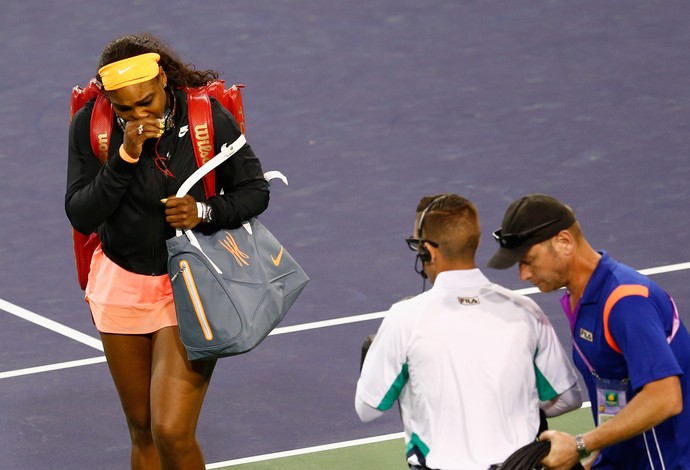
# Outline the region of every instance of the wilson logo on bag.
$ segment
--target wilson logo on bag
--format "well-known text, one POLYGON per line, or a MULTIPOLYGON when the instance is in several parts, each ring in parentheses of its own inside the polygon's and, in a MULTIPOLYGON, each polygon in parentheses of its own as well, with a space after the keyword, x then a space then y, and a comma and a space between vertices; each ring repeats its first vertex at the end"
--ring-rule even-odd
MULTIPOLYGON (((202 166, 214 154, 213 145, 214 138, 210 99, 215 98, 234 116, 240 127, 241 133, 245 134, 245 124, 241 89, 245 86, 241 84, 233 85, 226 89, 224 80, 216 80, 202 87, 183 89, 187 93, 189 128, 194 129, 190 133, 198 167, 202 166)), ((97 80, 93 77, 85 87, 75 86, 72 90, 70 109, 70 122, 76 112, 91 100, 95 100, 91 120, 91 146, 94 156, 103 164, 107 161, 114 120, 114 112, 110 102, 105 96, 97 80)), ((72 234, 77 276, 80 287, 85 291, 93 252, 100 243, 97 234, 83 234, 73 228, 72 234)), ((202 179, 207 199, 215 195, 215 173, 211 172, 202 179)), ((181 127, 179 137, 185 136, 181 127)))

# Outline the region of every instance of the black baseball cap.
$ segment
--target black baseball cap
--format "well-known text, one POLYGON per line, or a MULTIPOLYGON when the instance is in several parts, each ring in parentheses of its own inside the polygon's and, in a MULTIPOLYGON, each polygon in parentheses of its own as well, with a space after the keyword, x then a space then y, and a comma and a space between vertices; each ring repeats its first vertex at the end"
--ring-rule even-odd
POLYGON ((492 233, 500 247, 488 262, 488 267, 496 269, 507 269, 519 261, 533 245, 549 239, 576 222, 575 216, 570 208, 558 200, 550 196, 542 194, 531 194, 514 201, 507 209, 500 229, 492 233))

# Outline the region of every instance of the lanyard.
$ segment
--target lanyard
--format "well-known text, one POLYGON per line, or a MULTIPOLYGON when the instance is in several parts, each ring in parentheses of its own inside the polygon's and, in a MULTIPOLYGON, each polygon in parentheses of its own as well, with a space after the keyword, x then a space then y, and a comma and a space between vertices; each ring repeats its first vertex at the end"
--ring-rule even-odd
POLYGON ((582 359, 585 365, 593 376, 598 379, 600 378, 591 364, 580 348, 575 338, 575 325, 579 311, 580 305, 580 300, 572 311, 570 305, 570 295, 568 291, 566 294, 561 297, 560 301, 563 309, 570 324, 571 335, 573 340, 573 346, 582 359))

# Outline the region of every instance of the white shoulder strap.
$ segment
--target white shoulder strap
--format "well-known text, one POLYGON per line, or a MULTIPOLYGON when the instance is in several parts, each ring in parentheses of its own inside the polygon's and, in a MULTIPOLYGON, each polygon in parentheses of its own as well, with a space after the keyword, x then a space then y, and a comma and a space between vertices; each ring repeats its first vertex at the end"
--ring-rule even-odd
POLYGON ((219 153, 212 158, 194 172, 180 187, 176 194, 176 197, 184 197, 192 187, 207 174, 234 155, 236 152, 246 144, 246 138, 242 133, 231 145, 223 144, 219 153))
MULTIPOLYGON (((200 167, 191 175, 184 182, 176 193, 176 197, 184 197, 192 187, 208 173, 230 158, 240 149, 246 144, 246 138, 242 133, 231 145, 223 144, 219 153, 200 167)), ((287 185, 289 180, 279 171, 269 171, 264 174, 264 178, 268 181, 275 179, 280 179, 287 185)), ((184 232, 190 240, 192 244, 201 250, 197 240, 191 230, 184 230, 176 229, 176 236, 182 236, 184 232)), ((246 222, 242 226, 251 234, 252 232, 250 223, 246 222)))

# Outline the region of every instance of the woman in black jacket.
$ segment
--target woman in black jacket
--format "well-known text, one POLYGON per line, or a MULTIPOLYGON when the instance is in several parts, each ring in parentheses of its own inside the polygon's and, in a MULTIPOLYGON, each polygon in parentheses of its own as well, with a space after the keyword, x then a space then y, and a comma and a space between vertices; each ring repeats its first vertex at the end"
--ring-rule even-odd
MULTIPOLYGON (((91 147, 91 117, 94 108, 92 100, 74 115, 70 126, 67 186, 65 200, 66 213, 73 227, 83 234, 97 233, 102 244, 94 253, 86 289, 86 299, 103 343, 106 358, 126 416, 132 442, 132 469, 204 469, 204 459, 195 437, 196 426, 215 361, 189 361, 179 336, 171 288, 167 270, 167 251, 165 243, 179 228, 209 231, 240 226, 242 222, 263 212, 268 205, 269 189, 259 161, 248 144, 215 170, 217 195, 207 198, 200 182, 182 199, 172 196, 197 166, 190 136, 185 88, 202 86, 218 78, 218 73, 211 70, 200 71, 180 60, 172 51, 150 34, 121 37, 109 44, 102 53, 97 77, 114 112, 107 162, 101 164, 91 147)), ((222 105, 212 99, 211 106, 216 153, 224 143, 232 143, 240 134, 239 124, 222 105)))

